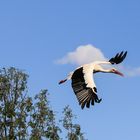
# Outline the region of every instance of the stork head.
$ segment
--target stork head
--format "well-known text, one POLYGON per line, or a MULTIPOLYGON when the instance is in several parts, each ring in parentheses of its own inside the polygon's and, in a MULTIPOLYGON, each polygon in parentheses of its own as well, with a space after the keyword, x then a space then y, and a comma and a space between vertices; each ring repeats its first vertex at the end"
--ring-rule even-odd
POLYGON ((123 73, 119 72, 117 69, 113 68, 111 69, 111 73, 118 74, 116 75, 124 76, 123 73))

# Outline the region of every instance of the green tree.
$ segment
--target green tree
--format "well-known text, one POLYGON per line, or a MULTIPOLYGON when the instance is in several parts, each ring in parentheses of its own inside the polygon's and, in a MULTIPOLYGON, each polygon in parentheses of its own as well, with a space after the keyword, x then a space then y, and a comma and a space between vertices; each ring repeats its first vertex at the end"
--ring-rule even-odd
POLYGON ((67 134, 67 139, 70 140, 84 140, 83 133, 81 133, 81 129, 79 124, 73 124, 74 114, 73 116, 72 111, 69 106, 65 107, 63 113, 63 118, 60 124, 57 120, 56 122, 56 114, 54 110, 50 107, 50 102, 48 101, 48 97, 49 95, 47 90, 41 90, 39 94, 38 94, 33 98, 32 98, 28 96, 27 83, 28 75, 21 71, 15 68, 11 67, 6 69, 4 68, 0 70, 0 139, 5 140, 44 140, 42 139, 49 140, 61 140, 61 133, 64 133, 63 129, 66 129, 68 133, 67 134))
POLYGON ((63 111, 62 114, 63 112, 63 119, 60 121, 63 123, 63 127, 66 129, 67 133, 66 139, 67 138, 69 140, 84 140, 84 137, 82 131, 81 133, 81 128, 79 124, 75 124, 73 123, 73 119, 77 118, 76 117, 72 112, 72 109, 68 106, 66 106, 63 111))
POLYGON ((27 130, 26 128, 28 127, 27 123, 27 119, 29 114, 31 103, 31 98, 30 98, 26 96, 27 82, 27 77, 29 76, 19 70, 16 69, 12 67, 8 69, 2 68, 4 69, 0 70, 0 134, 2 139, 9 139, 11 140, 16 138, 21 139, 26 139, 27 135, 27 130))
POLYGON ((32 113, 31 113, 29 125, 31 126, 31 135, 30 139, 33 140, 38 139, 36 140, 41 140, 42 138, 46 138, 50 140, 58 140, 60 139, 59 132, 61 132, 61 130, 56 124, 54 111, 49 107, 49 102, 47 96, 48 95, 47 90, 42 90, 39 94, 35 96, 35 101, 36 101, 32 109, 32 113))

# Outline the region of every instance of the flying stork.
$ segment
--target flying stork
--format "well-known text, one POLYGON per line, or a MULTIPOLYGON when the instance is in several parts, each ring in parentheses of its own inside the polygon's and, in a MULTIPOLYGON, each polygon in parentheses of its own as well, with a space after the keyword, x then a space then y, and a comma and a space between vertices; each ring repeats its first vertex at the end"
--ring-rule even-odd
POLYGON ((93 77, 94 74, 98 72, 109 73, 113 73, 122 76, 124 75, 116 69, 114 68, 109 69, 105 69, 100 65, 105 64, 110 64, 112 65, 121 63, 125 58, 127 54, 127 51, 125 52, 122 51, 121 53, 117 53, 114 58, 113 56, 110 60, 106 61, 97 61, 87 64, 85 64, 79 67, 74 71, 70 73, 66 79, 60 81, 59 84, 61 84, 71 79, 72 81, 72 87, 75 94, 82 109, 86 106, 88 108, 90 107, 90 103, 92 105, 94 105, 95 101, 97 103, 100 103, 102 99, 101 98, 99 99, 97 94, 97 90, 93 77))

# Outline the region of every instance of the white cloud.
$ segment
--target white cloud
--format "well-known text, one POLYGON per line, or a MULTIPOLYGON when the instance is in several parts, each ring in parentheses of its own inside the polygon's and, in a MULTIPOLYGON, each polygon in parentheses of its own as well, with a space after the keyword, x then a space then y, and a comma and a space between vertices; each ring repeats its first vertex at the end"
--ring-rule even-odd
POLYGON ((80 65, 94 61, 98 60, 98 61, 107 59, 104 56, 104 55, 101 50, 92 45, 88 44, 90 45, 84 45, 77 47, 77 49, 75 51, 67 53, 64 57, 61 58, 56 61, 59 64, 69 64, 67 63, 73 64, 80 65))
MULTIPOLYGON (((87 63, 93 62, 94 61, 98 61, 107 60, 105 56, 104 55, 101 50, 90 44, 87 45, 83 45, 76 48, 77 49, 72 52, 69 52, 63 57, 57 60, 56 59, 56 63, 61 64, 72 64, 81 65, 87 63)), ((140 67, 136 67, 134 68, 130 66, 125 66, 121 64, 122 65, 117 65, 115 66, 114 64, 113 68, 114 66, 116 67, 125 74, 125 76, 129 77, 140 76, 140 67)), ((109 66, 104 66, 104 68, 112 68, 109 66)))

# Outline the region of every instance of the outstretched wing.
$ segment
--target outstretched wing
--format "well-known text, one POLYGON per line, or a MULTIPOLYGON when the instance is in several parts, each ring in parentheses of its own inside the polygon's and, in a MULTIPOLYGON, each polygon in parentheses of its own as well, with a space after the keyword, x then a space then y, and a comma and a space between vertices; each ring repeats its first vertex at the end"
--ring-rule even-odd
POLYGON ((113 57, 108 61, 112 64, 118 64, 122 62, 125 58, 127 54, 127 51, 125 52, 122 51, 121 53, 117 53, 115 57, 113 57))
POLYGON ((99 102, 102 100, 99 100, 97 94, 96 95, 97 90, 95 86, 94 87, 95 83, 94 85, 92 78, 93 80, 92 76, 93 72, 92 74, 91 72, 86 70, 86 72, 83 67, 81 67, 74 71, 74 72, 71 79, 72 79, 72 87, 75 94, 79 102, 79 106, 80 104, 82 109, 86 106, 88 108, 90 107, 90 103, 92 105, 94 105, 94 102, 99 102), (86 77, 88 76, 89 78, 86 77))

